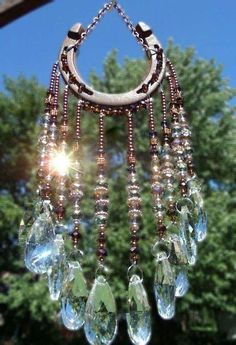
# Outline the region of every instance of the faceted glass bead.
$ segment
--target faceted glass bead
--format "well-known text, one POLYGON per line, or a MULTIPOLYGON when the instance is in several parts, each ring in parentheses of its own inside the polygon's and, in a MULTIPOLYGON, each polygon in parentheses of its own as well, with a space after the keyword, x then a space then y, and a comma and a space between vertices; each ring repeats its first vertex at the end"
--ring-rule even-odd
POLYGON ((204 203, 203 200, 202 196, 200 191, 195 191, 197 192, 194 192, 191 196, 193 200, 195 205, 200 208, 202 208, 204 203))
POLYGON ((167 257, 164 251, 162 257, 157 261, 157 265, 155 274, 154 285, 154 289, 157 306, 158 312, 162 318, 167 320, 173 318, 175 314, 175 279, 173 271, 167 257))
POLYGON ((172 137, 175 138, 179 138, 181 135, 181 128, 178 124, 177 126, 173 126, 172 131, 172 137))
POLYGON ((52 218, 50 209, 50 205, 48 202, 44 201, 40 210, 41 212, 33 223, 29 231, 26 242, 25 251, 25 255, 24 259, 26 267, 31 271, 35 273, 40 274, 46 273, 53 264, 55 252, 56 251, 54 239, 55 239, 55 227, 52 218))
POLYGON ((138 275, 133 275, 130 280, 128 294, 128 312, 126 315, 129 336, 133 344, 138 345, 144 345, 148 343, 150 339, 151 335, 151 316, 150 307, 148 301, 147 294, 143 286, 142 281, 138 275))
POLYGON ((39 215, 40 215, 43 204, 44 203, 40 200, 37 200, 36 202, 27 207, 26 211, 25 211, 22 219, 20 223, 18 234, 18 241, 20 246, 24 248, 25 246, 29 231, 35 221, 39 215))
POLYGON ((55 266, 51 266, 53 267, 50 267, 47 274, 48 276, 48 285, 50 297, 52 301, 56 301, 59 299, 61 292, 62 283, 63 279, 63 271, 62 267, 55 266))
POLYGON ((84 326, 86 338, 91 345, 108 345, 112 343, 116 335, 117 328, 116 304, 110 287, 108 283, 103 275, 99 275, 95 280, 94 284, 91 291, 86 305, 85 322, 85 326, 84 326))
POLYGON ((57 235, 54 242, 55 244, 55 252, 53 265, 50 267, 47 273, 48 277, 48 283, 49 293, 52 300, 55 301, 59 299, 61 292, 64 273, 65 256, 64 241, 62 235, 57 235))
POLYGON ((78 261, 70 261, 65 277, 63 288, 61 304, 61 315, 63 323, 68 330, 76 330, 80 329, 83 325, 85 320, 85 311, 86 301, 88 296, 88 292, 86 282, 83 273, 82 269, 78 261))
POLYGON ((194 194, 196 192, 200 192, 201 190, 201 185, 199 181, 198 182, 197 178, 193 178, 188 181, 188 186, 190 191, 190 195, 194 194))
POLYGON ((169 237, 164 237, 162 238, 157 240, 155 244, 154 244, 152 248, 152 252, 153 256, 157 258, 157 260, 159 260, 163 258, 163 255, 167 257, 167 259, 170 255, 170 249, 171 243, 169 237))
POLYGON ((175 285, 176 283, 176 288, 175 295, 176 297, 180 297, 184 296, 187 292, 189 288, 189 284, 187 276, 186 269, 180 266, 177 266, 175 270, 176 274, 175 285))
POLYGON ((207 234, 207 216, 204 210, 200 206, 198 213, 198 219, 194 229, 195 234, 195 238, 197 242, 201 242, 202 241, 206 238, 207 234))
POLYGON ((186 208, 183 208, 181 214, 181 220, 179 236, 182 247, 187 257, 188 263, 193 266, 196 262, 197 258, 197 246, 195 241, 192 236, 194 235, 194 230, 192 226, 192 221, 190 224, 190 219, 189 214, 186 208))
MULTIPOLYGON (((171 264, 178 265, 186 265, 188 262, 186 254, 186 252, 182 246, 179 236, 175 234, 173 234, 169 236, 171 243, 171 247, 169 261, 171 264)), ((169 227, 168 230, 169 232, 169 227)))

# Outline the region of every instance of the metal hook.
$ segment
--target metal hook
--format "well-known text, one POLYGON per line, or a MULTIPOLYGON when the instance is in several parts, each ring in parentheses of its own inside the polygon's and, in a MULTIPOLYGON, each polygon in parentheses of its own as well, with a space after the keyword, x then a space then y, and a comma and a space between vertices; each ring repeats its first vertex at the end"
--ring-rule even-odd
POLYGON ((112 0, 110 7, 110 9, 108 10, 112 11, 114 7, 117 3, 117 1, 116 0, 112 0))

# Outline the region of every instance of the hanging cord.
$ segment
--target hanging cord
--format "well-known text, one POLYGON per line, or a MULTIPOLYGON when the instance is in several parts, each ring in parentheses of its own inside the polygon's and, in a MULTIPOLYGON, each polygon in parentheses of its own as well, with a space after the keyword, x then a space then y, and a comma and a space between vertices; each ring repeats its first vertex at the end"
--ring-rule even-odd
POLYGON ((67 47, 67 52, 71 50, 72 49, 76 49, 82 44, 89 34, 101 20, 107 12, 116 9, 118 13, 124 21, 126 25, 138 42, 146 52, 149 56, 154 55, 158 53, 158 49, 150 49, 148 45, 145 42, 143 38, 141 38, 138 32, 133 24, 120 5, 114 0, 110 2, 105 4, 103 7, 93 19, 92 23, 88 25, 87 29, 83 32, 78 40, 74 44, 67 47))

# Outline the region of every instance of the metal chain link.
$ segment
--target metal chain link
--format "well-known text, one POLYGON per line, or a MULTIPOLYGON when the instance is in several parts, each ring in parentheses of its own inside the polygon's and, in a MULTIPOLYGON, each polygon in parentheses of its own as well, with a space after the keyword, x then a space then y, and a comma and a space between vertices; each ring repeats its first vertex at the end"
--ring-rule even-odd
POLYGON ((92 23, 88 25, 87 29, 84 31, 74 45, 68 47, 67 50, 68 51, 73 48, 77 48, 82 44, 89 34, 96 26, 101 20, 107 12, 113 8, 115 8, 116 9, 118 13, 124 21, 126 25, 138 42, 144 49, 146 52, 151 54, 152 55, 157 53, 156 49, 151 49, 146 45, 144 41, 140 36, 138 32, 133 24, 125 13, 123 9, 121 7, 117 2, 112 1, 109 3, 105 4, 103 8, 99 11, 96 17, 94 17, 92 23))
POLYGON ((150 51, 150 48, 145 44, 143 39, 140 36, 135 27, 120 5, 119 6, 116 2, 114 6, 118 13, 124 21, 126 25, 138 42, 145 50, 146 51, 150 51))

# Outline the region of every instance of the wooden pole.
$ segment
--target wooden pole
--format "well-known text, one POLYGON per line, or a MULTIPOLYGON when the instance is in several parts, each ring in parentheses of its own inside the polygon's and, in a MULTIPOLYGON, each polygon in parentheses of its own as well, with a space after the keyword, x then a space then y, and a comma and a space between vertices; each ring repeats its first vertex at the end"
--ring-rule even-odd
POLYGON ((54 0, 2 0, 4 1, 0 1, 0 27, 2 27, 6 25, 24 15, 41 6, 53 1, 54 0))

